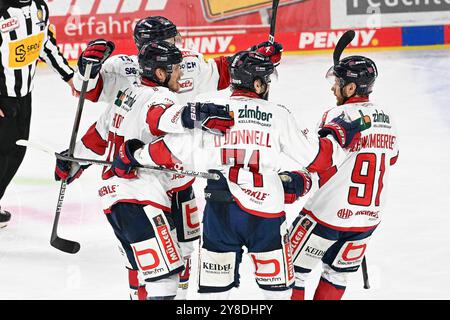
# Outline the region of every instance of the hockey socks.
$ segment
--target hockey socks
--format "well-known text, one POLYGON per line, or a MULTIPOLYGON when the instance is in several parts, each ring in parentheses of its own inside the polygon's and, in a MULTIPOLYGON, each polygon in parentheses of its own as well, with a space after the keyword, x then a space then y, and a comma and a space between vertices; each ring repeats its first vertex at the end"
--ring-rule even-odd
POLYGON ((293 287, 292 293, 291 300, 305 300, 305 288, 299 288, 295 287, 294 289, 293 287))
POLYGON ((128 275, 130 291, 130 299, 133 300, 147 300, 147 292, 145 286, 146 285, 140 285, 139 282, 138 276, 138 272, 139 271, 135 270, 128 269, 128 275))
POLYGON ((345 291, 346 286, 342 286, 336 285, 328 281, 322 277, 316 290, 314 296, 314 300, 341 300, 342 297, 345 291))
POLYGON ((191 267, 191 257, 189 256, 190 257, 185 257, 184 260, 185 270, 179 273, 179 284, 177 294, 175 298, 177 300, 186 300, 188 291, 191 267))

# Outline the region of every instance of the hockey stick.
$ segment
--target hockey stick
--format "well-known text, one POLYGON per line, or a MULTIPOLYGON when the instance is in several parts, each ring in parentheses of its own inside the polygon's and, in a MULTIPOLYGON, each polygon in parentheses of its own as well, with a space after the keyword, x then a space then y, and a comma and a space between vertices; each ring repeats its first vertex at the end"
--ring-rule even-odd
POLYGON ((370 289, 370 285, 369 282, 367 266, 366 258, 365 255, 362 261, 362 270, 364 285, 364 289, 370 289))
MULTIPOLYGON (((67 253, 73 254, 77 253, 80 249, 80 244, 77 242, 65 239, 58 236, 57 231, 60 216, 67 186, 66 180, 61 181, 61 185, 57 203, 54 221, 51 235, 50 244, 57 249, 67 253)), ((89 81, 88 77, 83 80, 82 89, 80 93, 76 116, 74 121, 69 148, 68 152, 69 156, 73 156, 75 145, 80 123, 85 100, 85 98, 89 81)), ((86 67, 85 74, 89 76, 91 73, 93 63, 88 63, 86 67)))
MULTIPOLYGON (((76 162, 86 164, 98 165, 105 166, 111 166, 112 162, 100 160, 92 159, 78 158, 66 156, 56 152, 52 149, 48 147, 31 141, 23 140, 19 140, 15 143, 21 146, 30 147, 44 152, 54 156, 58 159, 72 162, 76 162)), ((148 170, 160 171, 160 172, 177 174, 191 177, 208 179, 215 180, 220 180, 220 175, 206 172, 200 172, 188 170, 183 170, 169 169, 164 167, 154 166, 138 166, 139 169, 148 170)))
MULTIPOLYGON (((275 40, 276 24, 278 7, 279 3, 279 0, 273 0, 272 7, 272 14, 270 24, 269 39, 269 43, 274 44, 275 40)), ((274 76, 278 77, 278 72, 276 68, 274 70, 274 76)), ((267 101, 269 98, 269 92, 267 92, 266 97, 267 101)))
POLYGON ((272 13, 270 26, 269 41, 272 45, 275 41, 275 35, 276 27, 277 13, 279 2, 279 0, 273 0, 272 7, 272 13))
POLYGON ((346 47, 352 42, 355 37, 355 32, 352 30, 347 30, 342 36, 339 40, 334 50, 333 56, 334 64, 335 66, 339 63, 341 56, 346 47))

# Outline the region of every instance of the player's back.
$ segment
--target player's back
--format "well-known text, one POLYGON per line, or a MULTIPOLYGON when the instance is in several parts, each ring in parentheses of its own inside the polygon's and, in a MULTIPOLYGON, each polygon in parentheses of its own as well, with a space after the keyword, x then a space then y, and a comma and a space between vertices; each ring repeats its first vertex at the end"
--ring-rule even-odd
MULTIPOLYGON (((230 112, 234 113, 235 125, 223 136, 205 137, 207 150, 212 149, 213 156, 209 160, 208 167, 219 169, 226 179, 229 188, 237 203, 248 212, 261 216, 274 215, 282 215, 284 210, 284 194, 282 184, 278 174, 282 166, 282 153, 290 155, 293 149, 303 150, 305 154, 312 153, 306 137, 302 135, 290 113, 285 107, 268 102, 264 100, 240 95, 231 97, 230 99, 216 100, 216 104, 229 105, 230 112), (292 145, 291 141, 296 141, 296 145, 292 145)), ((299 165, 299 170, 304 166, 299 165)), ((296 159, 301 163, 301 159, 296 159)))
POLYGON ((312 196, 305 205, 305 209, 325 223, 344 229, 349 228, 361 230, 375 226, 380 222, 382 210, 385 200, 390 168, 396 162, 398 154, 397 133, 391 114, 384 106, 378 106, 368 101, 361 101, 355 100, 355 103, 350 103, 332 109, 325 114, 323 121, 327 122, 343 113, 347 121, 353 121, 363 116, 371 118, 371 127, 361 133, 361 140, 350 150, 345 151, 338 167, 334 166, 327 172, 319 173, 320 188, 312 196))
MULTIPOLYGON (((117 91, 116 99, 110 103, 101 120, 107 126, 108 134, 108 146, 106 150, 107 161, 112 161, 119 151, 120 147, 126 140, 137 139, 145 143, 153 141, 156 137, 151 134, 147 117, 149 110, 152 106, 152 102, 165 102, 175 103, 176 96, 167 89, 162 87, 133 86, 131 87, 125 87, 117 91)), ((168 200, 166 194, 167 188, 168 175, 163 173, 155 174, 155 172, 142 170, 138 171, 138 179, 122 179, 114 175, 110 167, 105 167, 102 176, 103 181, 101 190, 105 191, 104 193, 100 192, 104 205, 105 210, 109 209, 116 201, 125 199, 138 203, 155 203, 161 206, 169 206, 168 200), (115 190, 111 193, 107 190, 115 190)))

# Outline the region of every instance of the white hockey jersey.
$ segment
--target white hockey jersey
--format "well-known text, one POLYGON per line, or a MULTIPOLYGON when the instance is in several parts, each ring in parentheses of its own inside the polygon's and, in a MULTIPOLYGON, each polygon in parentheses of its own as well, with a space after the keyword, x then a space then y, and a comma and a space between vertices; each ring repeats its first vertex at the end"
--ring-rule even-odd
POLYGON ((302 211, 314 217, 321 223, 339 230, 361 232, 368 230, 379 224, 382 214, 382 209, 386 199, 387 183, 391 166, 395 164, 399 153, 396 129, 391 115, 385 107, 378 106, 363 98, 352 98, 344 105, 333 108, 324 114, 320 127, 341 114, 345 115, 345 120, 352 121, 363 116, 370 116, 372 124, 371 128, 361 132, 361 140, 350 150, 343 149, 337 146, 328 146, 321 141, 321 148, 325 151, 307 168, 312 171, 318 171, 320 188, 310 197, 302 211), (325 171, 317 168, 327 162, 332 167, 325 171))
MULTIPOLYGON (((180 65, 183 74, 179 82, 181 88, 178 94, 178 99, 181 104, 185 104, 188 102, 193 102, 198 94, 225 89, 229 86, 230 78, 228 64, 226 57, 221 57, 214 59, 205 60, 202 54, 188 49, 180 49, 182 53, 183 59, 180 65)), ((130 84, 139 84, 140 80, 138 56, 116 55, 108 59, 104 64, 102 68, 104 72, 116 74, 125 77, 129 79, 130 84)))
MULTIPOLYGON (((180 117, 183 106, 178 104, 176 94, 163 87, 150 87, 151 83, 144 85, 130 85, 128 78, 109 73, 104 70, 89 85, 89 95, 94 101, 106 101, 109 105, 96 123, 87 132, 76 146, 74 156, 82 158, 105 158, 109 161, 113 160, 123 142, 130 139, 138 139, 147 143, 166 133, 182 134, 187 131, 182 125, 180 117)), ((137 179, 128 180, 119 178, 113 174, 109 167, 104 167, 99 193, 102 200, 103 208, 107 214, 116 202, 127 202, 151 205, 170 212, 170 201, 167 193, 185 188, 193 183, 193 179, 178 175, 166 174, 159 172, 139 170, 137 179)), ((165 150, 163 143, 154 145, 154 149, 150 150, 157 161, 170 162, 170 157, 165 150)), ((81 87, 81 76, 77 74, 74 81, 77 88, 81 87)))
MULTIPOLYGON (((209 169, 220 170, 227 180, 229 188, 237 204, 248 213, 264 217, 270 217, 283 216, 285 207, 283 186, 278 175, 283 165, 281 157, 282 152, 298 164, 298 170, 306 167, 317 156, 317 146, 310 142, 303 133, 290 111, 285 107, 260 99, 256 94, 240 92, 235 92, 230 99, 215 100, 214 104, 229 105, 230 111, 234 113, 235 125, 223 136, 214 136, 205 134, 195 135, 168 135, 163 138, 174 157, 184 162, 191 162, 192 152, 202 152, 204 162, 200 166, 209 169), (190 150, 187 146, 194 146, 190 150)), ((136 160, 144 164, 153 164, 146 147, 135 153, 136 160)))

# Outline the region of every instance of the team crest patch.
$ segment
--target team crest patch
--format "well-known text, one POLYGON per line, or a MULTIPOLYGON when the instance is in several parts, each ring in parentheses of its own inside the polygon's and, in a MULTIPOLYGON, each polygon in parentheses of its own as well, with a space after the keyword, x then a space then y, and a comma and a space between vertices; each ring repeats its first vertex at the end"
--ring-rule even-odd
POLYGON ((37 13, 37 18, 39 21, 39 22, 35 24, 39 25, 45 25, 44 13, 43 10, 38 10, 37 13))
POLYGON ((45 26, 44 11, 40 10, 39 9, 37 13, 37 17, 39 21, 35 24, 39 26, 42 26, 40 27, 45 26))
POLYGON ((37 17, 39 21, 43 22, 44 20, 44 15, 43 10, 38 10, 37 13, 37 17))
POLYGON ((12 17, 12 18, 4 20, 0 22, 0 31, 3 33, 9 32, 14 30, 18 28, 20 26, 19 19, 16 17, 12 17))

